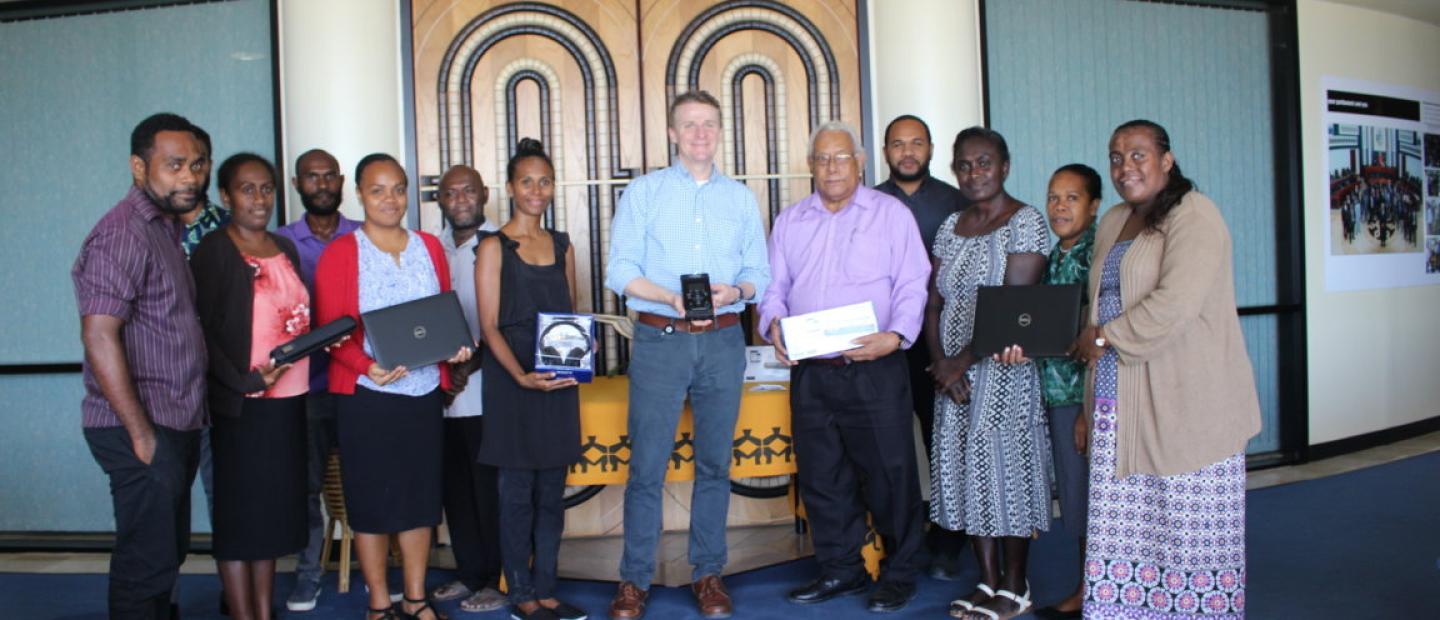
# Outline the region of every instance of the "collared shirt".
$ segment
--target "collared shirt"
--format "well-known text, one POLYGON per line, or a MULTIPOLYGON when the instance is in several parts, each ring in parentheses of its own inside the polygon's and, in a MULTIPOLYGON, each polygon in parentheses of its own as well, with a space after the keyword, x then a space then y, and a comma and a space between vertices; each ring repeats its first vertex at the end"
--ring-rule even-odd
MULTIPOLYGON (((740 312, 745 304, 761 299, 770 280, 763 226, 755 197, 745 185, 721 174, 715 167, 706 183, 698 183, 680 162, 668 168, 645 175, 631 183, 622 196, 611 227, 611 243, 607 262, 606 287, 620 295, 634 278, 643 277, 665 289, 679 293, 681 275, 706 273, 711 283, 736 285, 749 281, 755 288, 755 295, 746 302, 738 302, 716 309, 717 314, 740 312)), ((671 305, 632 297, 627 305, 638 311, 679 318, 671 305)))
MULTIPOLYGON (((1096 227, 1094 222, 1068 251, 1061 248, 1058 241, 1049 256, 1047 270, 1042 279, 1043 284, 1080 284, 1082 288, 1082 299, 1089 300, 1088 293, 1084 290, 1088 285, 1096 227)), ((1047 358, 1038 358, 1040 368, 1045 402, 1048 407, 1078 404, 1084 402, 1084 385, 1085 365, 1069 358, 1047 358)))
MULTIPOLYGON (((309 290, 312 300, 315 296, 314 275, 319 258, 329 242, 316 236, 311 229, 306 218, 303 216, 294 222, 276 229, 276 234, 287 238, 294 242, 301 264, 301 278, 309 290)), ((329 355, 322 350, 310 356, 310 388, 312 393, 320 394, 328 392, 328 369, 329 355)), ((331 236, 330 240, 358 229, 360 223, 337 214, 339 219, 335 233, 331 236)))
MULTIPOLYGON (((477 298, 474 275, 477 258, 476 252, 480 238, 486 233, 499 229, 494 223, 488 220, 480 226, 479 232, 459 246, 455 245, 453 233, 448 226, 441 231, 439 237, 447 258, 452 289, 457 294, 472 335, 478 340, 481 333, 478 320, 477 298)), ((451 405, 445 409, 444 415, 448 418, 470 417, 483 414, 482 373, 477 371, 471 374, 465 389, 456 395, 451 405)))
POLYGON ((184 226, 184 231, 181 243, 186 257, 189 257, 202 238, 209 233, 222 227, 230 222, 231 216, 230 211, 219 205, 208 201, 199 207, 200 213, 195 220, 184 226))
MULTIPOLYGON (((180 243, 183 226, 165 216, 140 188, 132 186, 125 197, 100 219, 84 240, 71 272, 80 316, 107 315, 122 319, 121 338, 132 382, 142 407, 154 424, 182 431, 198 429, 206 426, 205 379, 207 364, 205 342, 196 311, 194 282, 180 243)), ((88 359, 82 366, 86 394, 82 402, 82 425, 87 428, 121 426, 121 421, 101 391, 88 359)))
POLYGON ((909 208, 916 220, 926 251, 932 253, 935 239, 938 229, 949 215, 968 206, 963 196, 958 189, 932 176, 926 176, 913 194, 907 194, 891 179, 878 185, 874 189, 897 198, 909 208))
POLYGON ((849 204, 833 214, 825 208, 817 192, 786 209, 774 221, 769 248, 772 277, 769 291, 760 305, 760 323, 764 336, 774 319, 868 301, 872 303, 880 331, 895 331, 914 344, 921 328, 931 267, 928 252, 924 249, 914 217, 901 202, 878 191, 859 186, 849 204))

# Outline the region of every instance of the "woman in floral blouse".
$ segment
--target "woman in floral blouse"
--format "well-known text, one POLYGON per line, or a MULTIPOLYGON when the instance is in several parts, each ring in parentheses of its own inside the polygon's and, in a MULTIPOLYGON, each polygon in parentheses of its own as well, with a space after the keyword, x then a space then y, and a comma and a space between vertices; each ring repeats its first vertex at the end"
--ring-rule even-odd
POLYGON ((207 392, 213 427, 210 434, 214 463, 214 550, 232 619, 270 619, 275 559, 301 550, 307 539, 305 428, 305 398, 308 391, 308 361, 277 367, 268 353, 275 347, 310 330, 310 298, 299 274, 299 258, 291 241, 266 231, 274 208, 275 174, 272 165, 257 155, 245 153, 226 159, 218 173, 220 196, 232 214, 231 223, 203 237, 190 263, 196 284, 197 309, 207 342, 209 364, 207 392))

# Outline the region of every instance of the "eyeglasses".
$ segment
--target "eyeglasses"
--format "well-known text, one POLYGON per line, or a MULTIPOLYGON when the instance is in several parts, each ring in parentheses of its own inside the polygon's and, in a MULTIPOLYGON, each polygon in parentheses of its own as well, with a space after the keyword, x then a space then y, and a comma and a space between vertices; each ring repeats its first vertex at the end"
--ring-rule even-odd
POLYGON ((827 167, 833 164, 842 166, 851 163, 855 158, 855 153, 839 153, 834 155, 828 154, 815 154, 811 155, 810 159, 817 167, 827 167))

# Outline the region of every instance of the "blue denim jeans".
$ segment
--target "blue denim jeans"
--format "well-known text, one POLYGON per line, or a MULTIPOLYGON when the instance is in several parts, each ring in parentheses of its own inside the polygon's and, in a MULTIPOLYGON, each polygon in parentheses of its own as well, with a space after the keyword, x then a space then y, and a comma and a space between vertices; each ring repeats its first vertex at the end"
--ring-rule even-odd
POLYGON ((690 507, 689 560, 694 567, 694 579, 721 573, 727 559, 725 532, 730 490, 729 475, 735 426, 741 398, 744 366, 744 340, 740 325, 694 334, 677 331, 669 334, 648 325, 636 324, 630 372, 628 428, 631 444, 631 456, 624 505, 624 551, 620 566, 620 578, 647 590, 655 574, 657 548, 662 522, 661 495, 675 445, 676 429, 686 396, 690 398, 694 421, 693 446, 695 477, 690 507))
POLYGON ((333 393, 311 391, 307 397, 307 471, 308 538, 306 546, 298 554, 296 571, 298 579, 319 583, 325 571, 320 562, 325 535, 325 517, 322 507, 323 482, 329 454, 337 448, 336 419, 336 399, 333 393))

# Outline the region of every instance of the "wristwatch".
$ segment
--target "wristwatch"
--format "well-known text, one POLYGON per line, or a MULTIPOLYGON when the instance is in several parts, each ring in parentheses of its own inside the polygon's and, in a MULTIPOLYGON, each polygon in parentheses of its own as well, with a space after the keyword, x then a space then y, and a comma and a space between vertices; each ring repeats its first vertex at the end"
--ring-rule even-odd
POLYGON ((900 344, 900 348, 904 349, 909 347, 910 343, 908 339, 904 335, 899 332, 894 330, 889 331, 894 334, 898 337, 900 344))
POLYGON ((1107 339, 1103 336, 1103 332, 1097 329, 1097 336, 1094 340, 1094 343, 1097 347, 1104 348, 1107 346, 1107 339))

